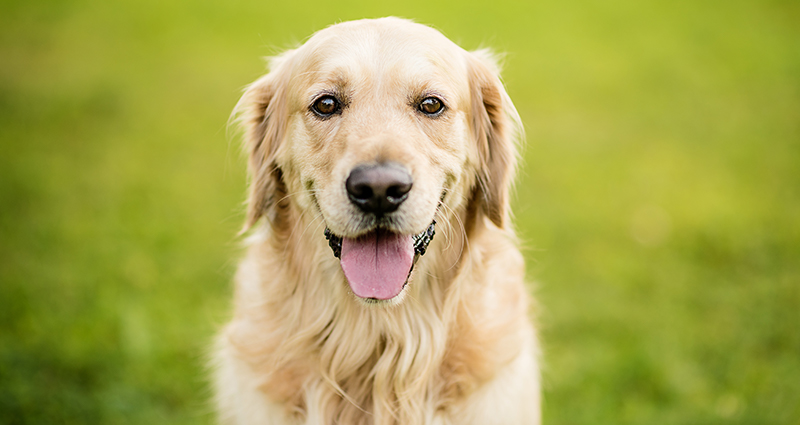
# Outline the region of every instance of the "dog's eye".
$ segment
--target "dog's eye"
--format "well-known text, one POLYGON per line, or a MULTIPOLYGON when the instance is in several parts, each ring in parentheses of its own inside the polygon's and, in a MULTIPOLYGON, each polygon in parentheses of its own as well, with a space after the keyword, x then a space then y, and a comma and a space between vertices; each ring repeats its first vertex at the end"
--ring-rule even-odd
POLYGON ((419 110, 424 113, 428 115, 436 115, 440 113, 443 109, 443 104, 441 100, 435 97, 427 97, 420 102, 419 106, 419 110))
POLYGON ((327 117, 337 112, 340 108, 340 103, 334 96, 326 95, 321 97, 314 102, 312 106, 312 110, 317 114, 322 117, 327 117))

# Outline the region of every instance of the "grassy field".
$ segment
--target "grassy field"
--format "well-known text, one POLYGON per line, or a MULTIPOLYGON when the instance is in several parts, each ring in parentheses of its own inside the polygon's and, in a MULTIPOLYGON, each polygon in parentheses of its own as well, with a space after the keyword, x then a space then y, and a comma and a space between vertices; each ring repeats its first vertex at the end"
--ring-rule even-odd
POLYGON ((238 138, 226 129, 226 120, 243 86, 264 72, 262 57, 296 44, 314 31, 341 20, 397 14, 431 24, 468 49, 489 46, 506 53, 505 82, 526 124, 528 139, 515 205, 519 231, 525 242, 532 291, 537 295, 545 358, 545 423, 552 425, 643 424, 800 424, 800 3, 789 1, 586 1, 400 2, 394 7, 371 1, 303 2, 101 0, 37 1, 6 0, 0 3, 0 424, 192 424, 213 422, 204 362, 213 332, 228 316, 231 276, 241 249, 235 234, 242 221, 245 179, 238 138))

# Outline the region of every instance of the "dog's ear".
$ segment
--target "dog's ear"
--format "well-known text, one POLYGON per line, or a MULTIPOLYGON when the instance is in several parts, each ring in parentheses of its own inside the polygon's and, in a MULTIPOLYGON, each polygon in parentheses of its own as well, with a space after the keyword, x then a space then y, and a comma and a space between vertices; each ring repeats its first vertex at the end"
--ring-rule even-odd
POLYGON ((284 76, 287 59, 291 51, 271 60, 269 73, 248 86, 236 106, 233 113, 244 129, 245 144, 244 148, 249 158, 249 175, 250 181, 246 221, 243 231, 249 229, 264 215, 269 221, 277 203, 282 200, 286 192, 281 170, 276 161, 276 154, 285 134, 287 117, 286 80, 284 76))
POLYGON ((508 220, 509 212, 509 191, 515 173, 517 161, 517 141, 522 135, 523 128, 518 114, 500 80, 497 62, 492 53, 487 50, 469 51, 468 68, 471 96, 471 125, 478 145, 479 165, 476 192, 473 196, 473 202, 479 202, 478 208, 498 227, 503 227, 508 220))

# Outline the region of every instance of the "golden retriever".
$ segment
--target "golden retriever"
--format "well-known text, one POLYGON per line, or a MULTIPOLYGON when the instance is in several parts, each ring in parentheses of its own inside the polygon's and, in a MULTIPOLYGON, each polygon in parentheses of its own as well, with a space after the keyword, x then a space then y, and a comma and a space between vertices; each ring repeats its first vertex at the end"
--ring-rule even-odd
POLYGON ((339 23, 316 33, 306 43, 273 59, 268 74, 249 85, 235 110, 244 127, 251 177, 246 228, 252 230, 247 254, 238 271, 233 318, 220 335, 216 355, 216 399, 221 422, 230 424, 387 425, 539 424, 540 411, 536 337, 528 316, 528 297, 524 283, 524 263, 509 221, 508 197, 517 157, 516 140, 522 128, 517 113, 501 83, 493 56, 486 51, 467 52, 432 28, 395 17, 339 23))

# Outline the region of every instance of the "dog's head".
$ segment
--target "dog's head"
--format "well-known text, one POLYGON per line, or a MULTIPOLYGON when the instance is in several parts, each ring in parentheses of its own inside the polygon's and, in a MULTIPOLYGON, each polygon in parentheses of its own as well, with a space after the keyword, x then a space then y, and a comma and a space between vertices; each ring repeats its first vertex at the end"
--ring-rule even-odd
POLYGON ((318 32, 303 45, 272 60, 271 72, 250 85, 237 106, 245 126, 247 149, 250 156, 251 183, 247 221, 248 228, 264 216, 274 225, 286 202, 312 218, 322 218, 329 237, 341 244, 341 265, 353 292, 363 299, 391 300, 401 294, 419 250, 414 247, 436 218, 462 211, 474 211, 475 220, 489 219, 496 227, 505 227, 508 220, 508 190, 516 162, 515 133, 520 128, 518 116, 499 79, 494 61, 486 51, 467 52, 430 27, 395 18, 340 23, 318 32))

